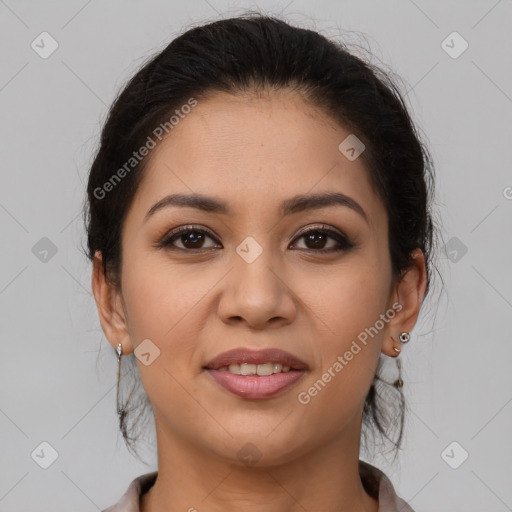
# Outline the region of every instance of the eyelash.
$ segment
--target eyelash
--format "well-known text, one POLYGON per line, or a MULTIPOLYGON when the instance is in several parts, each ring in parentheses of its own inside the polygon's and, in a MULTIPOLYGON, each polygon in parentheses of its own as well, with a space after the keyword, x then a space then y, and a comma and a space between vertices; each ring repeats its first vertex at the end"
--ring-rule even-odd
MULTIPOLYGON (((334 239, 339 244, 339 248, 321 249, 298 249, 304 251, 322 253, 330 253, 351 250, 355 245, 346 236, 328 228, 323 226, 311 228, 302 232, 296 237, 292 243, 311 233, 320 233, 326 235, 330 238, 334 239)), ((162 241, 158 243, 158 247, 165 248, 171 250, 178 250, 188 252, 205 252, 214 248, 202 248, 192 249, 176 247, 171 244, 180 236, 187 233, 194 232, 203 234, 215 240, 214 234, 207 230, 202 229, 198 229, 193 226, 182 226, 170 232, 162 241)))

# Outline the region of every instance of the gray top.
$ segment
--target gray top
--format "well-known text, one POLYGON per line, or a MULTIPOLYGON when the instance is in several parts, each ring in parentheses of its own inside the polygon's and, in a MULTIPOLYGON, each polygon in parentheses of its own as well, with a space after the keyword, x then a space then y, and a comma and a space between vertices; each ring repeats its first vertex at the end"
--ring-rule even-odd
MULTIPOLYGON (((373 497, 378 500, 379 506, 378 512, 415 512, 404 500, 397 496, 393 486, 388 477, 378 468, 366 462, 359 460, 359 471, 363 485, 367 492, 373 497)), ((145 493, 155 482, 159 471, 154 471, 135 478, 130 484, 126 491, 117 503, 102 511, 103 512, 140 512, 139 502, 141 495, 145 493)))

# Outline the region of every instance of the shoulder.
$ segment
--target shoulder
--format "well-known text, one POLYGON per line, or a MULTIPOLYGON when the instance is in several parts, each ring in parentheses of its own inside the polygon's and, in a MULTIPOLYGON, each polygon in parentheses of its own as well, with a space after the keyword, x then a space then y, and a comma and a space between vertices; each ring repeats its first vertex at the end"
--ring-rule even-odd
POLYGON ((139 503, 141 494, 145 493, 155 482, 159 471, 155 471, 138 476, 133 479, 127 489, 118 502, 103 510, 100 512, 140 512, 139 503))
POLYGON ((378 500, 379 506, 378 512, 415 512, 402 498, 397 495, 393 485, 385 473, 378 468, 364 461, 359 460, 359 471, 363 485, 369 494, 373 497, 378 500))

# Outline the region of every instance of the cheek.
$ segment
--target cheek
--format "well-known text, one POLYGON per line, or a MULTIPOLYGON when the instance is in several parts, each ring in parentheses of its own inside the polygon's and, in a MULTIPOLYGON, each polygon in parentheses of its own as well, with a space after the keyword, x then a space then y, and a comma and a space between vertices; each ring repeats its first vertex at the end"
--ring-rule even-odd
POLYGON ((348 264, 338 269, 323 273, 319 273, 311 278, 301 278, 304 287, 302 296, 307 297, 307 305, 324 324, 322 330, 326 336, 343 343, 351 339, 355 339, 364 329, 374 325, 380 314, 385 312, 388 298, 389 286, 389 275, 370 264, 364 263, 359 259, 352 265, 348 264))
MULTIPOLYGON (((324 276, 316 275, 314 288, 309 287, 309 293, 304 288, 304 297, 308 297, 306 302, 312 313, 310 318, 316 323, 315 330, 317 334, 314 344, 316 348, 318 364, 311 380, 321 379, 320 385, 322 397, 315 401, 317 405, 330 403, 330 400, 347 400, 340 410, 346 410, 346 406, 356 404, 363 400, 376 370, 386 323, 381 320, 381 316, 386 310, 388 294, 388 275, 377 271, 369 265, 361 265, 358 259, 358 264, 350 265, 324 276)), ((306 279, 302 283, 307 286, 306 279)))
POLYGON ((128 326, 131 339, 135 348, 143 339, 150 338, 161 350, 161 355, 168 359, 169 366, 174 366, 179 358, 188 353, 191 355, 198 335, 194 330, 200 331, 200 322, 191 321, 195 311, 200 311, 200 300, 213 285, 206 276, 204 280, 194 279, 194 274, 183 268, 177 269, 165 262, 144 258, 141 253, 141 257, 126 258, 126 268, 130 269, 123 278, 123 292, 128 314, 128 326))
POLYGON ((352 267, 349 272, 340 273, 334 280, 332 273, 328 279, 320 279, 314 293, 309 294, 312 316, 318 324, 316 331, 318 335, 315 342, 319 364, 315 368, 309 379, 303 383, 297 391, 298 410, 302 411, 301 420, 302 427, 321 431, 326 438, 335 434, 345 426, 346 422, 353 420, 353 415, 361 411, 376 370, 381 349, 382 331, 375 334, 369 334, 371 328, 385 311, 387 279, 379 280, 368 268, 360 271, 352 267), (330 421, 318 426, 318 418, 324 418, 328 416, 330 421))
MULTIPOLYGON (((127 258, 125 267, 130 269, 123 278, 123 293, 128 313, 128 325, 130 338, 135 349, 144 339, 150 339, 160 350, 159 355, 147 366, 137 359, 137 364, 142 384, 153 405, 161 411, 172 410, 172 411, 190 409, 190 393, 195 394, 192 378, 194 370, 201 371, 198 356, 198 341, 201 337, 202 321, 198 316, 201 312, 201 300, 216 281, 205 276, 204 280, 195 279, 192 273, 184 269, 179 269, 166 263, 152 261, 148 258, 144 260, 141 253, 140 258, 135 257, 127 258)), ((200 408, 190 412, 187 417, 191 420, 204 421, 200 408)), ((172 420, 177 422, 174 428, 179 429, 180 421, 172 420)))

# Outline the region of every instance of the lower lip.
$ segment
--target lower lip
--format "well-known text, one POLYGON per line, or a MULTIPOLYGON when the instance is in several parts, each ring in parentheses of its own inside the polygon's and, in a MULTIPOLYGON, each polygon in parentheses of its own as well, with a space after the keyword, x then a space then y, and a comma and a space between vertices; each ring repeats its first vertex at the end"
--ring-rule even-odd
POLYGON ((304 370, 291 370, 287 372, 276 373, 269 376, 248 376, 238 375, 224 370, 222 371, 210 369, 206 370, 218 384, 235 395, 248 399, 263 399, 275 396, 283 392, 289 388, 303 376, 305 372, 304 370))

